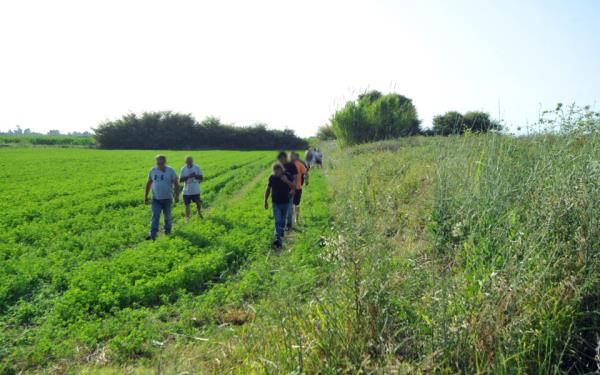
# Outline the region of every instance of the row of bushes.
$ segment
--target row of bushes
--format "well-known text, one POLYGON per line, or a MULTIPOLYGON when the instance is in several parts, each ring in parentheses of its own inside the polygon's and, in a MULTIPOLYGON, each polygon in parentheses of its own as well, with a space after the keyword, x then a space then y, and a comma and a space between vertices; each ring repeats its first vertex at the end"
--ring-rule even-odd
POLYGON ((93 137, 83 136, 55 135, 2 135, 0 138, 0 145, 12 144, 25 145, 44 145, 59 146, 63 145, 68 146, 91 146, 95 143, 93 137))
POLYGON ((207 118, 201 122, 197 122, 192 115, 168 112, 148 112, 140 115, 129 114, 117 120, 103 123, 95 130, 97 143, 101 148, 114 149, 242 149, 250 150, 285 149, 303 149, 308 146, 307 142, 295 135, 294 130, 272 130, 261 124, 248 127, 238 127, 221 123, 219 119, 211 117, 207 118))
POLYGON ((468 112, 464 115, 453 110, 433 119, 433 129, 421 129, 416 108, 410 99, 402 95, 394 93, 384 95, 377 91, 371 91, 359 96, 357 100, 347 102, 345 106, 332 115, 331 124, 320 127, 316 136, 321 140, 331 140, 338 139, 343 145, 351 145, 414 135, 441 135, 462 134, 466 131, 477 132, 486 132, 490 130, 501 130, 499 123, 491 119, 488 113, 476 111, 468 112))

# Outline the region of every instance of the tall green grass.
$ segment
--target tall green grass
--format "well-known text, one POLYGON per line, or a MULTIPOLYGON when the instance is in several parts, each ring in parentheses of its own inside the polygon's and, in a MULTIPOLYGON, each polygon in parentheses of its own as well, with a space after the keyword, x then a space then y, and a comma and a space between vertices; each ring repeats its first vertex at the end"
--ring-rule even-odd
POLYGON ((515 137, 494 134, 441 138, 416 138, 370 144, 340 150, 326 149, 328 178, 332 187, 334 224, 333 235, 321 257, 328 272, 324 284, 313 290, 308 301, 288 295, 280 326, 263 332, 262 339, 269 344, 255 351, 278 371, 337 373, 373 372, 380 373, 589 373, 597 370, 600 359, 598 352, 600 325, 600 139, 590 132, 575 134, 558 134, 515 137))
POLYGON ((445 372, 522 373, 588 372, 598 368, 597 348, 600 329, 600 222, 600 143, 596 136, 588 134, 542 135, 520 138, 497 135, 468 135, 464 137, 417 139, 368 145, 344 151, 333 164, 333 178, 341 187, 338 197, 337 223, 340 236, 333 247, 339 269, 336 292, 323 303, 330 312, 325 319, 331 328, 318 334, 327 358, 336 358, 336 370, 342 368, 351 371, 394 367, 445 372), (332 338, 345 334, 345 341, 332 338))
POLYGON ((515 139, 501 136, 471 137, 451 140, 441 147, 437 167, 431 230, 432 242, 431 254, 438 259, 440 281, 445 287, 446 296, 440 303, 443 324, 436 327, 437 337, 442 339, 434 347, 444 347, 444 355, 440 357, 440 366, 461 370, 542 373, 569 371, 586 372, 597 367, 594 356, 600 328, 599 307, 598 256, 600 252, 600 173, 598 140, 594 137, 581 138, 569 135, 540 135, 529 138, 515 139))

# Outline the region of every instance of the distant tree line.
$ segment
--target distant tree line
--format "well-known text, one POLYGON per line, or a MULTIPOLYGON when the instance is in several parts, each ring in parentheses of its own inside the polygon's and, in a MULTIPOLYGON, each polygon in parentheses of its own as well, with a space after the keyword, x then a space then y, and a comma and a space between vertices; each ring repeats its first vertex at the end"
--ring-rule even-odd
POLYGON ((33 131, 29 128, 22 129, 21 126, 17 125, 14 130, 10 129, 5 132, 0 131, 0 135, 5 136, 45 136, 43 135, 52 136, 57 136, 80 137, 90 137, 94 135, 90 132, 86 131, 80 132, 75 131, 66 133, 62 133, 58 130, 49 130, 46 134, 42 133, 33 131))
POLYGON ((329 124, 321 126, 317 133, 317 138, 321 140, 330 140, 337 139, 341 144, 351 145, 387 139, 418 135, 444 135, 463 134, 467 132, 486 132, 492 130, 502 130, 501 124, 491 119, 488 113, 477 111, 473 111, 463 114, 453 111, 434 117, 432 129, 421 129, 416 109, 411 99, 399 94, 393 93, 385 95, 378 91, 370 91, 360 95, 357 100, 350 101, 341 109, 334 113, 329 124))
POLYGON ((94 139, 90 136, 56 135, 31 134, 15 135, 4 135, 0 134, 0 146, 7 145, 25 145, 48 146, 66 146, 89 147, 94 147, 94 139))
POLYGON ((239 127, 223 123, 217 118, 209 117, 198 123, 192 115, 168 112, 147 112, 140 115, 128 114, 117 120, 102 123, 95 131, 96 141, 100 148, 115 149, 200 149, 204 148, 215 149, 303 149, 309 146, 307 142, 295 135, 294 130, 276 130, 268 129, 263 123, 247 127, 239 127))

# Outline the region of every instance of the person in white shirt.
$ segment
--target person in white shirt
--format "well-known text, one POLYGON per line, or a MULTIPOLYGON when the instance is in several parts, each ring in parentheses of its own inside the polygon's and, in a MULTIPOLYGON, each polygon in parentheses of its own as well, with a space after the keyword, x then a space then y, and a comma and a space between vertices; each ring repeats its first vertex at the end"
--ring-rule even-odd
POLYGON ((304 159, 308 169, 313 165, 313 158, 314 156, 313 151, 309 146, 305 152, 305 157, 304 159))
POLYGON ((171 233, 172 225, 172 206, 173 200, 178 203, 179 197, 179 185, 176 173, 174 169, 166 165, 166 157, 160 154, 155 157, 156 166, 151 169, 148 175, 144 198, 145 204, 151 204, 148 196, 151 189, 152 197, 151 203, 152 211, 151 227, 150 234, 145 238, 148 240, 154 240, 157 235, 161 213, 163 214, 164 220, 164 231, 167 236, 171 233))
POLYGON ((199 166, 194 164, 192 156, 186 156, 185 161, 185 165, 181 168, 180 175, 180 182, 185 183, 183 190, 183 198, 185 206, 185 217, 190 218, 190 205, 193 201, 196 205, 198 215, 202 218, 200 192, 200 183, 203 179, 203 175, 199 166))

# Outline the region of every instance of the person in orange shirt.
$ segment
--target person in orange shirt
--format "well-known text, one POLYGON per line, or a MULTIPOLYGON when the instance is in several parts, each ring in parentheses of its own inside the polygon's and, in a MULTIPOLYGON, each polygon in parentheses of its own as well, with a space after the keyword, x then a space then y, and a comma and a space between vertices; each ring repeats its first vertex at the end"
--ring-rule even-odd
POLYGON ((293 203, 296 225, 299 221, 300 211, 300 205, 302 194, 302 186, 303 184, 308 186, 309 180, 308 169, 305 163, 300 160, 298 153, 292 151, 291 155, 291 159, 295 166, 298 172, 295 179, 296 189, 293 199, 293 203))

